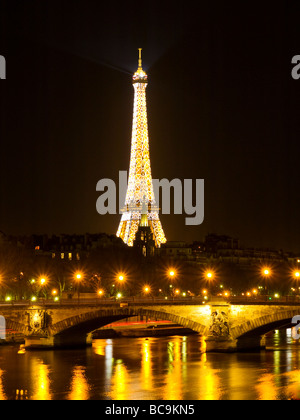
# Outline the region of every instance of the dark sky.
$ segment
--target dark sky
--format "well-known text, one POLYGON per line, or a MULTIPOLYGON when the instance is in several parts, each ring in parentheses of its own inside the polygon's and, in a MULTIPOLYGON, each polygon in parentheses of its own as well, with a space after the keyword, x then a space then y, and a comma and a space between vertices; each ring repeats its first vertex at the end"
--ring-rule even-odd
POLYGON ((129 165, 133 99, 131 76, 137 67, 138 48, 143 47, 143 63, 149 78, 147 97, 151 163, 153 178, 205 179, 205 219, 202 225, 194 227, 185 226, 185 215, 162 215, 161 219, 168 240, 202 240, 207 233, 212 232, 239 237, 244 245, 299 250, 300 226, 299 220, 300 82, 291 78, 292 57, 300 53, 300 11, 299 2, 289 0, 276 3, 269 1, 208 2, 196 1, 140 1, 58 0, 28 1, 0 0, 0 54, 5 56, 7 63, 7 80, 0 80, 0 230, 8 234, 45 233, 49 234, 97 232, 116 233, 120 215, 100 216, 96 211, 96 183, 103 178, 118 180, 119 170, 128 170, 129 165))

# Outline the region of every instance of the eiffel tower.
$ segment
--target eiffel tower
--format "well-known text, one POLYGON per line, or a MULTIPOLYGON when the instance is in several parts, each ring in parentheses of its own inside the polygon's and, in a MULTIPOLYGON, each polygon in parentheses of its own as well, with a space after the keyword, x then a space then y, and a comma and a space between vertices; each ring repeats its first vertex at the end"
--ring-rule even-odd
POLYGON ((147 75, 142 66, 141 48, 139 48, 138 70, 133 75, 134 98, 133 117, 131 147, 131 151, 128 184, 125 202, 125 206, 122 210, 122 215, 117 234, 128 246, 133 246, 134 241, 139 227, 150 227, 157 248, 167 241, 159 218, 159 210, 156 204, 153 187, 151 171, 149 148, 146 97, 146 89, 148 81, 147 75))

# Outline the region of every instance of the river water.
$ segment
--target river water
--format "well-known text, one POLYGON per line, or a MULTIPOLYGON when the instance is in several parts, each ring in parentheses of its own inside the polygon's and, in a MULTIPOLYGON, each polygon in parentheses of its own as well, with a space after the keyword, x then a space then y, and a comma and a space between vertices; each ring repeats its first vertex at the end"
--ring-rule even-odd
POLYGON ((33 400, 218 400, 257 400, 300 399, 300 342, 292 340, 290 329, 272 333, 267 339, 267 350, 254 353, 235 353, 231 354, 213 353, 200 353, 203 346, 202 338, 197 335, 153 338, 123 338, 94 340, 92 348, 78 350, 61 350, 25 351, 19 346, 1 346, 0 351, 0 400, 26 399, 33 400))

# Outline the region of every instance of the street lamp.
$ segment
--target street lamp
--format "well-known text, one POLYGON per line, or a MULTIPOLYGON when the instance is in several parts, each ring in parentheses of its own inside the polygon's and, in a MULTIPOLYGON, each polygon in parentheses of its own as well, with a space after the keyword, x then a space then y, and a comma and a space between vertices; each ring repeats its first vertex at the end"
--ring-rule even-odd
POLYGON ((122 296, 126 289, 127 278, 125 273, 123 272, 118 272, 120 273, 116 274, 115 281, 116 279, 116 285, 114 284, 112 285, 114 297, 115 296, 117 299, 121 297, 119 296, 118 298, 118 294, 122 296))
POLYGON ((39 284, 40 282, 41 289, 44 294, 45 298, 47 297, 47 292, 45 288, 46 285, 48 280, 46 276, 42 275, 39 279, 39 284))
POLYGON ((216 275, 216 271, 210 268, 207 268, 206 270, 202 272, 202 278, 204 279, 204 283, 205 287, 209 290, 206 290, 206 293, 208 293, 212 294, 215 287, 212 287, 215 285, 216 275))
POLYGON ((77 287, 78 299, 78 305, 80 301, 80 283, 83 277, 83 274, 80 272, 76 272, 75 275, 75 279, 77 283, 77 287))
POLYGON ((46 279, 47 278, 43 277, 40 279, 40 283, 42 286, 46 284, 46 279))
POLYGON ((176 271, 173 269, 169 269, 167 274, 170 282, 168 289, 171 295, 173 295, 174 294, 172 281, 174 281, 176 277, 176 271))
POLYGON ((262 276, 264 280, 264 287, 266 296, 268 294, 267 285, 267 279, 270 278, 270 277, 272 273, 270 268, 269 267, 266 267, 262 268, 262 276))
POLYGON ((293 275, 294 273, 294 278, 298 280, 299 278, 300 280, 300 272, 298 271, 294 271, 293 275))
POLYGON ((147 295, 151 292, 151 290, 150 286, 146 285, 145 285, 143 289, 143 290, 146 296, 147 295))
POLYGON ((203 276, 207 281, 211 281, 215 279, 216 275, 215 271, 209 268, 210 269, 208 269, 203 272, 203 276))

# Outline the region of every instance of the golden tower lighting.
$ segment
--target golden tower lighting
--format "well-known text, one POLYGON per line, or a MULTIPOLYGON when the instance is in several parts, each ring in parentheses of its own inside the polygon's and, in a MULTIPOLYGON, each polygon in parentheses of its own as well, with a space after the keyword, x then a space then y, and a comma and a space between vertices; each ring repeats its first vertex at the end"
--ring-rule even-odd
POLYGON ((139 55, 138 68, 133 76, 134 98, 133 117, 131 147, 131 151, 128 184, 125 202, 125 206, 122 210, 122 215, 117 234, 128 246, 133 246, 133 242, 140 224, 146 225, 150 226, 157 247, 166 242, 165 235, 159 217, 159 210, 156 204, 154 194, 151 171, 150 160, 147 116, 146 97, 146 90, 148 79, 146 72, 142 68, 141 48, 139 48, 139 55))

